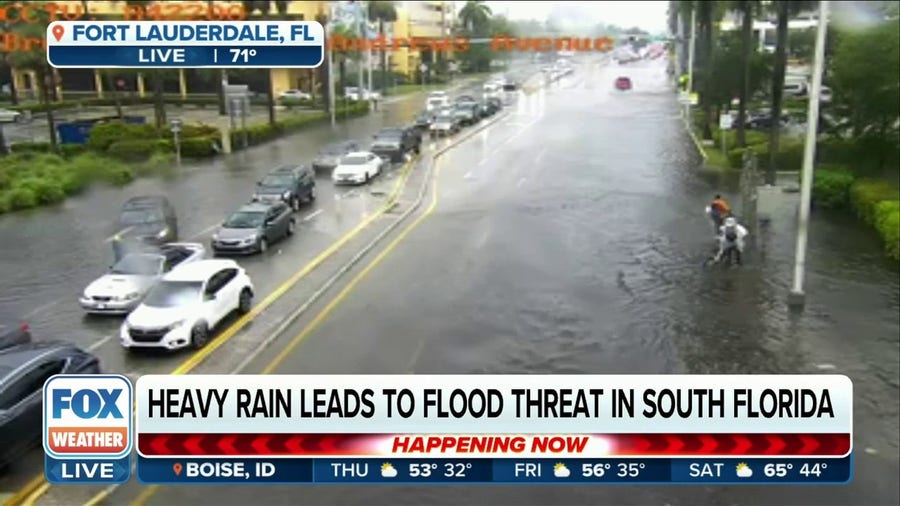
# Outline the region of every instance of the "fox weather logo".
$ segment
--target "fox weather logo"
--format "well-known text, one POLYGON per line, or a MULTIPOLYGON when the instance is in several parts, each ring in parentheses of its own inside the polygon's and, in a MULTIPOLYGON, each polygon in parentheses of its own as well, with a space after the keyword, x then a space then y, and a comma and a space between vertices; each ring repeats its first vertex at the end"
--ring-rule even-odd
POLYGON ((129 379, 119 375, 56 375, 47 380, 44 386, 43 443, 46 455, 58 459, 117 459, 130 455, 133 442, 132 419, 132 406, 133 390, 129 379))

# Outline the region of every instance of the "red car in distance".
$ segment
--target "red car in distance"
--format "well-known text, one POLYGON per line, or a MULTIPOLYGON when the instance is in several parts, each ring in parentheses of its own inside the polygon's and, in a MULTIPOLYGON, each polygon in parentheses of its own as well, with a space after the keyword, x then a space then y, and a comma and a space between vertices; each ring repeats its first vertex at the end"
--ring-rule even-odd
POLYGON ((620 77, 616 79, 615 84, 616 89, 622 91, 626 91, 632 89, 632 83, 629 77, 620 77))

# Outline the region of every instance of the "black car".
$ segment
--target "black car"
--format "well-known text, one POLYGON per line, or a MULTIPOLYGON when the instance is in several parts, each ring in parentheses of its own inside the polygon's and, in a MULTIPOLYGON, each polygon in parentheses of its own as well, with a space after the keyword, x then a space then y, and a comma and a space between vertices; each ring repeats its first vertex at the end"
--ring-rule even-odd
POLYGON ((383 158, 392 162, 402 162, 407 154, 418 154, 420 151, 422 138, 419 132, 414 128, 400 127, 382 129, 375 136, 369 151, 383 158))
POLYGON ((0 349, 0 469, 13 463, 31 448, 41 443, 43 408, 43 386, 46 380, 56 374, 100 374, 100 366, 98 358, 70 344, 61 342, 48 342, 32 343, 28 342, 0 349))
POLYGON ((345 140, 332 143, 321 149, 312 163, 312 167, 314 171, 332 171, 338 164, 341 158, 350 153, 361 151, 359 143, 351 140, 345 140))
POLYGON ((484 103, 483 107, 487 116, 491 116, 501 111, 503 106, 502 101, 498 98, 488 98, 484 103))
POLYGON ((226 220, 212 238, 211 247, 215 255, 263 253, 267 251, 269 244, 293 235, 297 223, 290 207, 284 202, 277 201, 272 203, 255 202, 243 206, 226 220))
POLYGON ((129 199, 122 208, 118 224, 120 230, 116 237, 120 239, 126 239, 137 240, 153 244, 160 244, 177 241, 178 235, 178 228, 177 219, 174 208, 164 196, 141 196, 129 199))
POLYGON ((311 169, 303 166, 283 166, 271 172, 258 182, 253 201, 267 202, 282 201, 286 203, 295 211, 299 210, 303 202, 312 202, 316 196, 315 172, 311 169))
POLYGON ((434 113, 425 111, 419 114, 416 119, 414 125, 417 129, 427 131, 431 125, 434 121, 436 117, 434 113))

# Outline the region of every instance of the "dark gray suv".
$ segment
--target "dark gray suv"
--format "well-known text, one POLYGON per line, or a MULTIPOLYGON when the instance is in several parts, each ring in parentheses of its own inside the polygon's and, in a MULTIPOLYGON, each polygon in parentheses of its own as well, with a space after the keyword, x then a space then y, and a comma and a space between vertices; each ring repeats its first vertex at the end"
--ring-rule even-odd
POLYGON ((272 171, 257 183, 257 187, 252 200, 262 202, 270 202, 282 201, 286 203, 295 211, 299 210, 302 202, 312 202, 316 197, 315 173, 312 169, 301 166, 285 166, 272 171))

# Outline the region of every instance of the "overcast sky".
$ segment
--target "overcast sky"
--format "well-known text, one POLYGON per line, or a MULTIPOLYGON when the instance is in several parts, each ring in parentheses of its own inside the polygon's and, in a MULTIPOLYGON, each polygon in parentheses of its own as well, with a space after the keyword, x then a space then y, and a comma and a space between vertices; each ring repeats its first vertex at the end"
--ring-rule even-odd
MULTIPOLYGON (((626 29, 636 26, 650 32, 666 32, 668 1, 486 1, 495 14, 504 15, 512 19, 535 19, 543 22, 554 10, 568 18, 578 20, 585 24, 595 25, 600 23, 616 25, 626 29)), ((465 1, 456 1, 457 7, 461 9, 465 1)))

